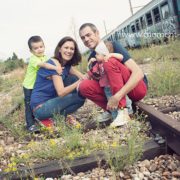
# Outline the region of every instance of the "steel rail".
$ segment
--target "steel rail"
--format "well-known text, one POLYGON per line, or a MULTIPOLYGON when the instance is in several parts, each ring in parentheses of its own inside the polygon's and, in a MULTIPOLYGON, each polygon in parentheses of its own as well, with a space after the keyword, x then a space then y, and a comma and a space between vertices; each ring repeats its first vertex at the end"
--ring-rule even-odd
MULTIPOLYGON (((159 134, 163 137, 165 138, 167 145, 172 150, 179 155, 180 155, 180 122, 179 122, 171 117, 155 109, 151 106, 145 104, 141 102, 136 103, 136 104, 141 111, 148 115, 148 120, 150 121, 152 128, 151 132, 152 131, 155 134, 159 134)), ((173 109, 175 110, 179 110, 179 106, 173 109)), ((165 110, 162 112, 167 112, 167 109, 165 110)), ((169 109, 170 111, 170 108, 169 109)))

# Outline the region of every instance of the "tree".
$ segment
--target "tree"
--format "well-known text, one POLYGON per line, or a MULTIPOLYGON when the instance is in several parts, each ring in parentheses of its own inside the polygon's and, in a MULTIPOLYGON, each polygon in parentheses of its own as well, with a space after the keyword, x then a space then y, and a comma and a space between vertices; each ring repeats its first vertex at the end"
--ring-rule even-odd
POLYGON ((13 54, 13 55, 11 59, 14 60, 18 60, 18 57, 14 51, 13 54))

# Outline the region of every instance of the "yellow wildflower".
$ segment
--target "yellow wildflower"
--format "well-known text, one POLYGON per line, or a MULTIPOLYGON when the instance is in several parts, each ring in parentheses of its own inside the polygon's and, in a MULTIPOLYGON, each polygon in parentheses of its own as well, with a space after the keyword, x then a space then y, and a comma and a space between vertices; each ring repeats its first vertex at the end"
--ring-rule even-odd
POLYGON ((116 146, 117 148, 117 142, 113 142, 111 146, 115 148, 116 146))
POLYGON ((51 139, 49 140, 50 146, 55 146, 56 145, 56 141, 53 139, 51 139))

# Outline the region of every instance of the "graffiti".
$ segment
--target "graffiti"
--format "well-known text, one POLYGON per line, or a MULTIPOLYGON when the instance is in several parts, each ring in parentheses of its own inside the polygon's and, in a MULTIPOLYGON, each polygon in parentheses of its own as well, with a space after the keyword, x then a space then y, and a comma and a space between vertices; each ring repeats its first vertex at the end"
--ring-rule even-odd
POLYGON ((159 42, 167 38, 168 36, 174 34, 175 36, 177 32, 176 31, 176 18, 171 16, 169 18, 151 26, 146 27, 146 28, 135 33, 129 32, 128 33, 123 30, 125 29, 118 29, 112 34, 111 35, 111 40, 116 40, 114 41, 120 40, 123 45, 123 46, 128 47, 126 46, 134 47, 142 45, 147 44, 158 42, 159 42))
POLYGON ((162 24, 162 31, 167 34, 175 34, 176 32, 176 26, 175 21, 173 17, 171 17, 168 19, 163 21, 162 24))

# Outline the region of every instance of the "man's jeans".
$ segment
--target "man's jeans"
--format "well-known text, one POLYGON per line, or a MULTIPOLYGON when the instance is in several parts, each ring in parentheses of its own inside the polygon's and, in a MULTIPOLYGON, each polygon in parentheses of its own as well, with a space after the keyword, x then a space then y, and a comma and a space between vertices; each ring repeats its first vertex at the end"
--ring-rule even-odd
POLYGON ((32 89, 27 89, 24 87, 23 86, 24 96, 25 110, 25 115, 27 128, 28 128, 33 125, 35 121, 33 115, 30 105, 30 100, 32 92, 32 89))
MULTIPOLYGON (((74 112, 84 104, 85 100, 84 98, 79 96, 76 90, 73 91, 73 92, 63 97, 57 97, 49 100, 42 104, 42 106, 36 110, 35 109, 34 115, 36 118, 40 120, 53 117, 56 114, 60 114, 65 116, 74 112)), ((74 76, 68 76, 64 81, 64 85, 67 86, 77 81, 77 78, 74 76)))

